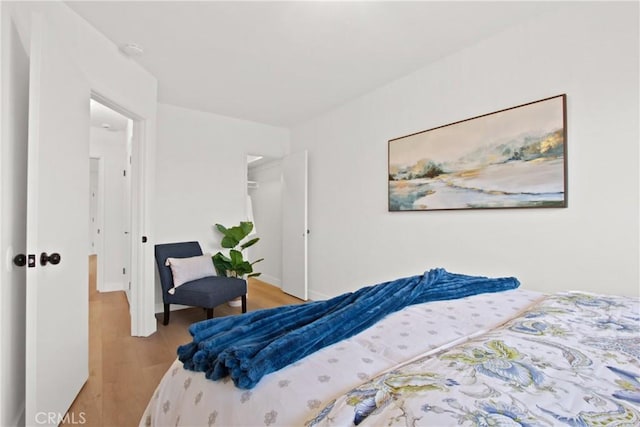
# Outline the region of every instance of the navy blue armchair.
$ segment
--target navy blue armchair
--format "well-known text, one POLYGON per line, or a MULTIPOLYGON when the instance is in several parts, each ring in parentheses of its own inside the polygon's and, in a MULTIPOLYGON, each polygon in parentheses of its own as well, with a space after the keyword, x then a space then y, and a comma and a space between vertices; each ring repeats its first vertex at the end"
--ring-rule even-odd
POLYGON ((242 312, 246 314, 246 305, 247 283, 244 279, 215 276, 204 277, 184 283, 178 287, 174 288, 172 269, 166 265, 167 258, 187 258, 204 255, 198 242, 186 242, 161 244, 155 245, 155 256, 160 278, 164 307, 164 315, 163 324, 168 325, 170 314, 170 304, 178 304, 190 306, 202 307, 206 309, 208 319, 213 318, 213 308, 241 296, 242 304, 242 312))

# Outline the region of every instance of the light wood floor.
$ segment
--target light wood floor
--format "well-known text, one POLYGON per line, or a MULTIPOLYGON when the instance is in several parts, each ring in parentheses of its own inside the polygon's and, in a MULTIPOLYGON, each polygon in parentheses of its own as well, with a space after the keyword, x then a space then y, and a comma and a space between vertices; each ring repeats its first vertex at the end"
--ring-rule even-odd
MULTIPOLYGON (((128 303, 124 292, 114 292, 100 293, 96 291, 96 259, 94 255, 90 258, 89 297, 89 378, 68 412, 69 426, 73 421, 86 420, 85 426, 123 427, 137 426, 151 396, 163 375, 176 357, 176 347, 191 340, 187 329, 190 324, 207 318, 202 308, 191 308, 172 312, 169 325, 162 325, 162 314, 157 314, 158 323, 157 332, 149 337, 130 337, 130 320, 128 303)), ((248 311, 302 302, 284 293, 275 287, 252 278, 249 282, 248 311)), ((240 313, 240 309, 222 305, 214 309, 214 317, 240 313)))

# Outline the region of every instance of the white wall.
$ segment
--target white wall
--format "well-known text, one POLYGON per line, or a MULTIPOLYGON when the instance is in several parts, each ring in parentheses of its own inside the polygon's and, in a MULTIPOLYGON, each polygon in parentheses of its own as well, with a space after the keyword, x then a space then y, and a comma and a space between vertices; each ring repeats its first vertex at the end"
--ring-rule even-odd
POLYGON ((523 287, 545 291, 572 289, 634 295, 639 295, 638 126, 639 58, 638 3, 568 3, 559 12, 512 28, 387 85, 322 116, 292 129, 291 151, 309 150, 310 189, 309 284, 311 298, 317 299, 397 277, 418 274, 430 268, 443 267, 454 272, 494 276, 513 275, 520 279, 523 287), (567 96, 568 134, 568 209, 473 210, 391 213, 387 211, 387 143, 389 139, 566 92, 567 96))
POLYGON ((26 252, 26 184, 29 57, 20 42, 17 31, 6 10, 4 3, 0 3, 1 11, 1 54, 0 119, 2 123, 0 145, 0 252, 2 256, 0 267, 0 375, 0 426, 19 425, 24 409, 25 377, 25 315, 24 310, 26 298, 26 267, 15 267, 11 261, 14 255, 26 252))
MULTIPOLYGON (((246 219, 246 153, 258 153, 273 157, 281 157, 288 151, 289 131, 285 129, 159 103, 158 108, 158 129, 156 173, 156 204, 154 208, 156 228, 156 243, 163 243, 196 240, 200 242, 204 252, 216 253, 220 248, 219 243, 221 236, 213 229, 216 222, 230 227, 246 219)), ((161 303, 160 284, 156 283, 156 303, 161 303)))
POLYGON ((98 257, 98 264, 102 265, 102 282, 98 280, 98 290, 102 292, 120 290, 125 290, 127 286, 122 270, 126 264, 125 255, 125 240, 124 231, 128 230, 125 224, 125 202, 126 184, 128 179, 123 173, 127 166, 127 135, 125 130, 115 132, 97 127, 92 127, 90 133, 90 156, 102 159, 104 185, 102 197, 104 210, 102 218, 103 227, 101 231, 103 242, 103 252, 98 257))
POLYGON ((249 194, 252 198, 252 202, 254 213, 254 219, 257 230, 257 235, 261 240, 249 250, 251 262, 264 257, 264 260, 254 265, 254 270, 262 273, 259 279, 276 286, 281 286, 282 280, 282 169, 280 160, 274 160, 250 169, 248 174, 249 178, 257 183, 258 187, 249 190, 249 194))

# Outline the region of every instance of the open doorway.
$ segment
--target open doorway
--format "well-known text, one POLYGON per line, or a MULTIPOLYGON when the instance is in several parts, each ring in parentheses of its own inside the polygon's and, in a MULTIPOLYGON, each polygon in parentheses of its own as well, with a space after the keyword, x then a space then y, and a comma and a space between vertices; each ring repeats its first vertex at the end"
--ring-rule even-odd
POLYGON ((251 247, 252 253, 249 259, 265 259, 259 265, 260 279, 270 284, 278 286, 282 291, 303 300, 308 300, 307 273, 307 240, 309 232, 307 217, 307 151, 302 151, 279 158, 251 154, 247 155, 247 218, 253 218, 261 240, 259 244, 251 247))
POLYGON ((91 118, 90 141, 90 183, 89 254, 95 257, 96 287, 98 292, 119 291, 129 292, 131 281, 131 165, 131 157, 133 142, 133 120, 91 98, 90 104, 91 118))
POLYGON ((256 270, 262 274, 258 277, 262 281, 280 288, 282 273, 282 204, 281 159, 262 155, 247 154, 247 219, 254 223, 256 234, 260 238, 260 242, 248 249, 248 259, 253 260, 264 258, 262 262, 256 264, 256 270))

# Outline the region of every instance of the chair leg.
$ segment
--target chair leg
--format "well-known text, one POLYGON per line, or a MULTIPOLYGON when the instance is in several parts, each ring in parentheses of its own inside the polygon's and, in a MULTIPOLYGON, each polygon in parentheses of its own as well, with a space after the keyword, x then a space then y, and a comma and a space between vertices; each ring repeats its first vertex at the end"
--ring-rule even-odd
POLYGON ((243 294, 241 298, 242 308, 242 313, 246 313, 247 311, 247 300, 246 293, 244 296, 243 294))
POLYGON ((168 325, 170 316, 170 304, 164 304, 164 314, 163 325, 168 325))
POLYGON ((212 308, 206 308, 207 319, 211 319, 213 317, 213 313, 214 309, 212 308))

